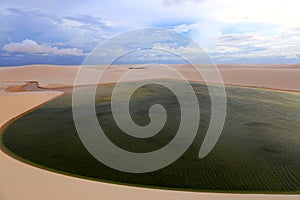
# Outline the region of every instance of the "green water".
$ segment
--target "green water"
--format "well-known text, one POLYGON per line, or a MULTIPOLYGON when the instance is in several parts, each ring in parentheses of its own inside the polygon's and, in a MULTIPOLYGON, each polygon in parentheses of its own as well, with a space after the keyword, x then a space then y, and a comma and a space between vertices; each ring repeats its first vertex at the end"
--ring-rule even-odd
MULTIPOLYGON (((227 116, 223 132, 213 151, 203 159, 198 158, 199 151, 209 124, 210 114, 210 99, 205 85, 193 83, 192 85, 197 95, 201 112, 201 118, 198 133, 192 145, 182 157, 167 167, 154 172, 139 174, 133 174, 117 171, 106 166, 94 159, 83 146, 76 132, 72 116, 71 95, 67 94, 41 107, 13 122, 3 133, 3 143, 10 153, 25 162, 54 171, 97 180, 142 186, 184 190, 232 192, 283 193, 300 193, 300 94, 236 87, 226 87, 227 97, 227 116)), ((134 138, 123 133, 116 125, 113 120, 109 101, 112 85, 102 86, 98 89, 96 97, 96 108, 99 121, 107 136, 117 145, 127 150, 135 152, 148 152, 161 148, 172 140, 180 122, 180 109, 178 101, 172 93, 164 87, 152 84, 142 87, 134 93, 130 105, 132 118, 137 124, 142 125, 149 123, 148 112, 149 107, 155 103, 160 103, 167 109, 168 119, 162 131, 149 139, 134 138)))

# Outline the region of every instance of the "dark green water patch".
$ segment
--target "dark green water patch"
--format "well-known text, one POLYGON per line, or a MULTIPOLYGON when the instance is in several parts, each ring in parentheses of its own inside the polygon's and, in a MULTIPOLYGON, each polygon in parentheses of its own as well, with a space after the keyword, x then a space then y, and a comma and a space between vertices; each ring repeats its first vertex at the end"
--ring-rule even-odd
MULTIPOLYGON (((72 117, 71 95, 67 94, 35 110, 12 123, 5 131, 2 139, 5 147, 15 155, 32 164, 59 172, 97 180, 150 187, 169 188, 184 190, 232 192, 283 193, 300 193, 300 95, 296 93, 291 93, 257 89, 251 89, 236 87, 226 87, 227 97, 227 116, 223 132, 217 144, 211 153, 203 159, 198 158, 199 151, 209 124, 211 107, 210 100, 206 86, 201 84, 191 83, 198 97, 201 116, 198 133, 192 145, 184 155, 166 168, 153 172, 141 174, 133 174, 117 171, 104 165, 91 156, 82 144, 77 134, 72 117)), ((178 128, 180 121, 180 109, 178 101, 174 95, 164 87, 153 84, 144 86, 135 92, 131 99, 130 105, 131 115, 135 122, 140 125, 147 125, 150 121, 148 114, 149 107, 154 104, 161 104, 166 108, 168 117, 167 121, 163 129, 156 135, 148 139, 137 138, 124 134, 116 125, 112 116, 110 104, 110 94, 113 89, 112 85, 101 86, 97 91, 96 98, 96 110, 99 121, 108 138, 117 145, 127 150, 135 152, 148 152, 161 148, 172 140, 178 128)))

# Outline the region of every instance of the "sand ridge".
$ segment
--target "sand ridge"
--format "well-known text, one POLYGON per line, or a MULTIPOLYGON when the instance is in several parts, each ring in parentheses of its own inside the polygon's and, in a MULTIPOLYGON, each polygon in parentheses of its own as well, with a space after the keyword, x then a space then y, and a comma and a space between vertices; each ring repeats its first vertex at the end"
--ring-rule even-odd
MULTIPOLYGON (((236 85, 274 89, 294 91, 300 91, 300 84, 299 80, 300 74, 300 65, 218 65, 218 68, 225 84, 232 85, 236 85)), ((64 87, 73 86, 78 71, 81 66, 66 66, 44 65, 29 65, 31 66, 13 67, 0 67, 0 90, 4 83, 5 84, 16 82, 22 82, 37 81, 40 87, 52 89, 60 87, 64 87)), ((134 69, 134 66, 130 65, 112 65, 108 69, 104 74, 103 83, 113 83, 124 73, 130 70, 133 71, 133 77, 135 77, 133 81, 146 79, 149 74, 154 74, 159 77, 163 77, 164 73, 162 70, 148 66, 141 69, 134 69)), ((184 75, 187 79, 192 81, 203 82, 203 78, 196 73, 195 72, 193 67, 189 65, 168 65, 184 75)), ((96 70, 103 70, 106 66, 96 66, 96 70)), ((202 66, 200 67, 207 71, 212 70, 208 67, 202 66)), ((95 67, 87 66, 92 72, 95 71, 95 67)))

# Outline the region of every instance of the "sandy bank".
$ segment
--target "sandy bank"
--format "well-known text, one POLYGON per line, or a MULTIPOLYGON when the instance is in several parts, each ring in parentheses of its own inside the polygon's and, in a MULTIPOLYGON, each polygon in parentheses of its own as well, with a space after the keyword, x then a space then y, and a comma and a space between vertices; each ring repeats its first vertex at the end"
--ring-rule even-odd
MULTIPOLYGON (((300 84, 299 80, 300 74, 300 65, 218 65, 219 70, 223 78, 224 84, 259 87, 284 90, 300 91, 300 84)), ((0 89, 2 84, 7 84, 12 81, 17 82, 39 81, 39 86, 47 88, 67 87, 73 85, 79 66, 63 66, 41 65, 31 65, 33 66, 13 67, 0 67, 0 89)), ((124 73, 130 70, 133 74, 134 80, 142 80, 147 78, 148 74, 157 74, 157 76, 163 77, 162 71, 149 67, 150 66, 140 69, 129 69, 135 66, 125 65, 116 65, 109 68, 106 72, 102 83, 110 83, 116 80, 124 73)), ((198 75, 190 65, 169 65, 187 77, 187 79, 194 81, 203 81, 202 77, 198 75)), ((210 71, 204 65, 204 70, 210 71)), ((92 74, 94 69, 90 68, 92 74)))
MULTIPOLYGON (((210 200, 223 200, 227 199, 236 200, 269 200, 273 199, 284 200, 298 200, 300 195, 286 195, 234 194, 206 193, 199 193, 161 190, 138 188, 90 181, 53 173, 27 165, 14 159, 0 151, 0 200, 17 200, 21 199, 30 200, 70 199, 74 200, 91 199, 106 199, 155 200, 159 199, 180 200, 197 200, 201 199, 210 200)), ((6 91, 8 87, 16 87, 21 86, 28 81, 38 81, 42 86, 52 88, 69 86, 73 84, 74 78, 78 69, 76 66, 72 67, 45 66, 34 66, 18 67, 0 68, 0 88, 2 92, 0 95, 0 127, 17 116, 45 102, 62 94, 61 92, 53 91, 31 92, 20 92, 16 89, 10 93, 6 91)), ((239 66, 232 67, 228 66, 220 67, 225 83, 239 85, 265 87, 276 89, 283 89, 300 91, 300 68, 294 66, 287 69, 283 66, 279 67, 275 70, 271 70, 270 66, 258 67, 256 69, 247 67, 239 66)), ((127 66, 122 66, 119 68, 113 68, 110 75, 118 77, 120 73, 129 70, 127 66)), ((195 78, 188 66, 180 69, 189 75, 191 80, 195 78)), ((143 77, 146 70, 141 69, 137 70, 139 77, 143 77)), ((106 81, 108 82, 114 78, 112 77, 106 81)))

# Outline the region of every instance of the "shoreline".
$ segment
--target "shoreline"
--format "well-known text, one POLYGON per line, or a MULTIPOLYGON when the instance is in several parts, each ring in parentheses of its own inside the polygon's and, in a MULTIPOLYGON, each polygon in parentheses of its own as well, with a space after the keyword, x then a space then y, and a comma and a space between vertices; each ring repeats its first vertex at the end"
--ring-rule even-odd
MULTIPOLYGON (((279 64, 277 65, 218 65, 218 69, 223 79, 224 85, 235 86, 243 86, 284 91, 295 91, 300 92, 300 83, 298 80, 300 76, 300 65, 295 64, 291 65, 283 65, 279 64)), ((80 66, 68 66, 46 65, 26 65, 28 66, 10 67, 0 67, 0 85, 9 86, 13 85, 15 89, 22 84, 30 82, 37 82, 40 89, 44 88, 48 90, 67 89, 73 85, 80 66)), ((150 67, 146 67, 143 69, 134 70, 131 65, 114 65, 106 70, 105 75, 102 79, 101 83, 112 83, 117 81, 122 74, 131 71, 133 77, 132 81, 147 79, 147 73, 154 75, 159 78, 169 78, 163 73, 166 71, 160 71, 150 67)), ((188 81, 204 82, 203 78, 198 74, 193 72, 194 68, 189 65, 169 65, 183 75, 188 81)), ((96 68, 91 67, 87 69, 93 73, 96 68)), ((205 73, 211 69, 204 67, 205 73)))
MULTIPOLYGON (((114 181, 105 180, 78 175, 63 171, 57 170, 56 169, 41 165, 32 161, 25 159, 11 151, 11 150, 7 148, 3 142, 3 135, 7 127, 12 123, 27 114, 52 101, 66 94, 67 93, 63 93, 57 96, 56 96, 51 99, 40 104, 22 113, 8 121, 4 125, 0 126, 0 150, 4 153, 22 163, 47 171, 59 174, 64 176, 68 176, 76 178, 90 181, 116 185, 129 187, 146 189, 164 191, 171 191, 184 192, 200 194, 205 193, 212 194, 247 195, 274 195, 278 196, 282 195, 289 196, 296 196, 300 195, 300 191, 288 192, 266 191, 262 192, 258 191, 239 191, 209 190, 177 188, 162 187, 156 186, 142 185, 126 183, 114 181)), ((242 87, 240 86, 228 86, 231 87, 242 87)), ((204 83, 195 82, 194 83, 202 84, 204 83)), ((251 88, 253 89, 261 89, 263 88, 251 88)), ((108 83, 105 85, 114 84, 112 83, 108 83)), ((245 87, 243 88, 252 89, 249 87, 245 87)), ((277 90, 271 90, 274 91, 279 91, 277 90)), ((284 90, 280 92, 285 92, 284 90)), ((296 91, 292 93, 297 93, 296 91)))
MULTIPOLYGON (((122 184, 122 185, 77 178, 51 172, 23 163, 7 155, 3 152, 1 146, 0 157, 1 165, 8 170, 8 172, 2 171, 0 174, 4 178, 0 181, 2 186, 0 186, 0 197, 11 199, 23 198, 24 196, 33 199, 40 199, 67 198, 80 199, 84 198, 89 199, 101 198, 112 199, 120 198, 129 199, 159 199, 163 198, 176 199, 206 199, 210 200, 233 199, 245 200, 272 199, 299 199, 299 194, 284 194, 253 193, 249 194, 245 193, 229 193, 201 191, 189 191, 173 190, 139 187, 134 187, 122 184), (58 194, 46 195, 47 192, 54 190, 58 194), (27 194, 34 191, 35 195, 27 194), (37 186, 41 191, 35 191, 37 186)), ((20 97, 29 96, 29 104, 34 104, 34 101, 41 101, 41 104, 36 104, 32 107, 26 109, 22 109, 24 112, 19 111, 19 115, 14 115, 5 122, 4 123, 0 121, 1 139, 6 126, 8 126, 12 122, 42 105, 65 94, 61 92, 59 96, 46 100, 47 94, 52 93, 56 93, 54 88, 52 87, 48 89, 40 92, 21 91, 19 92, 14 91, 13 93, 9 92, 1 93, 2 97, 8 95, 12 99, 20 97), (35 100, 30 97, 41 96, 35 100)), ((230 84, 225 84, 225 86, 242 87, 260 89, 275 90, 281 92, 292 92, 299 93, 299 91, 287 90, 250 86, 230 84)), ((7 111, 11 112, 9 108, 7 111)), ((19 81, 11 81, 15 82, 19 81)))
MULTIPOLYGON (((9 86, 5 88, 4 89, 5 92, 10 93, 24 92, 47 91, 59 91, 70 90, 70 91, 74 89, 74 87, 72 86, 65 86, 51 87, 49 88, 40 86, 38 81, 29 81, 19 86, 9 86), (35 85, 33 86, 38 90, 25 89, 31 84, 35 85)), ((300 93, 300 90, 290 89, 279 89, 270 87, 256 86, 247 85, 231 84, 224 84, 224 87, 228 86, 231 87, 236 87, 252 89, 257 89, 275 91, 281 92, 300 93)), ((204 82, 202 81, 190 81, 188 82, 200 84, 204 84, 208 84, 204 82)), ((115 82, 110 82, 112 83, 105 83, 100 85, 108 85, 115 84, 115 82)), ((219 83, 208 83, 209 84, 214 85, 222 85, 219 83)), ((86 87, 91 86, 93 85, 83 85, 79 87, 86 87)), ((179 79, 163 79, 166 80, 170 80, 170 81, 174 80, 175 81, 179 79)), ((127 81, 130 82, 137 82, 135 81, 127 81)), ((160 79, 155 79, 158 80, 160 79)), ((64 92, 67 93, 69 92, 64 92)))

